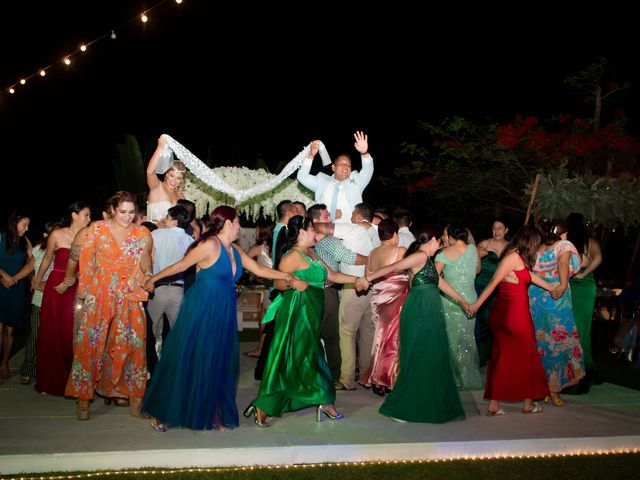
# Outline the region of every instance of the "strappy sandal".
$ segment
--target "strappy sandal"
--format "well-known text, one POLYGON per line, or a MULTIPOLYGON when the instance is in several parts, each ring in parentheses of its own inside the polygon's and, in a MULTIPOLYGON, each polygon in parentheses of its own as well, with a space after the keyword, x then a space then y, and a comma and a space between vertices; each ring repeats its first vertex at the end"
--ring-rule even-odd
POLYGON ((533 408, 529 410, 523 409, 522 412, 524 414, 534 414, 539 413, 542 411, 542 407, 536 403, 535 402, 533 408))
POLYGON ((486 415, 486 416, 491 417, 499 416, 507 414, 503 408, 499 408, 499 409, 495 411, 487 410, 486 415))
POLYGON ((157 418, 153 417, 150 422, 151 426, 152 429, 157 432, 166 432, 167 428, 165 424, 164 424, 159 420, 157 418))

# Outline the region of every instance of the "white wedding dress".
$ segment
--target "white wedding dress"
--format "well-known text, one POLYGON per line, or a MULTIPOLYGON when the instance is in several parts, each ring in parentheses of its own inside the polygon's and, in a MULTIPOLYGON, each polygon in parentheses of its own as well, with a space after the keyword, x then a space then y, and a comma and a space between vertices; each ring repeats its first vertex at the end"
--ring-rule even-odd
POLYGON ((157 224, 160 221, 164 220, 168 212, 168 209, 175 205, 168 201, 159 201, 161 202, 147 203, 147 220, 157 224))

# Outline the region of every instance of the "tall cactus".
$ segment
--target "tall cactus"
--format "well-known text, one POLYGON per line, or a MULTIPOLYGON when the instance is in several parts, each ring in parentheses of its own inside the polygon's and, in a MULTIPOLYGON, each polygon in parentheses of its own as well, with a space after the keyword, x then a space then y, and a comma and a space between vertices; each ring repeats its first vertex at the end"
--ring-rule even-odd
POLYGON ((114 153, 111 159, 114 167, 116 180, 119 189, 137 193, 145 192, 147 188, 146 181, 144 163, 140 147, 136 137, 130 134, 125 134, 123 141, 115 144, 114 153))

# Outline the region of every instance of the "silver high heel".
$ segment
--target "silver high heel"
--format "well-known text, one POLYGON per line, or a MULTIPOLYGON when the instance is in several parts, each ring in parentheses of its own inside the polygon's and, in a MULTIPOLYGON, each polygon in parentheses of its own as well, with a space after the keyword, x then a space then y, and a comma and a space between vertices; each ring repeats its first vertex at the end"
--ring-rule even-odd
POLYGON ((332 420, 338 420, 344 418, 344 415, 340 412, 336 411, 336 415, 333 415, 325 409, 324 409, 322 405, 318 405, 316 409, 316 421, 321 423, 322 419, 322 414, 326 415, 326 416, 332 420))
POLYGON ((266 421, 266 417, 262 420, 258 418, 258 410, 252 402, 244 411, 243 416, 248 419, 253 413, 254 417, 254 422, 258 427, 266 428, 271 425, 266 421))

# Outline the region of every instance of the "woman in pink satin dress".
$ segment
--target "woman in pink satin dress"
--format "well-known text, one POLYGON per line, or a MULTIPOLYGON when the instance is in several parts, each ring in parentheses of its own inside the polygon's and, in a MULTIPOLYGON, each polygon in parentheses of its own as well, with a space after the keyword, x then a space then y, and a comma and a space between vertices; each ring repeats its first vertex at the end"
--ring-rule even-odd
MULTIPOLYGON (((393 273, 373 284, 372 289, 373 294, 371 301, 375 329, 371 360, 369 369, 361 376, 359 383, 366 388, 372 387, 374 393, 382 396, 393 388, 398 373, 399 347, 398 341, 399 335, 400 312, 408 291, 408 276, 403 273, 393 273)), ((395 262, 403 257, 407 249, 398 246, 398 226, 393 220, 385 219, 378 224, 378 234, 382 245, 372 251, 367 262, 366 273, 372 272, 395 262)))

